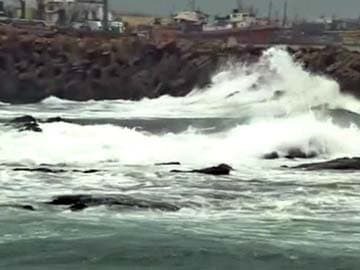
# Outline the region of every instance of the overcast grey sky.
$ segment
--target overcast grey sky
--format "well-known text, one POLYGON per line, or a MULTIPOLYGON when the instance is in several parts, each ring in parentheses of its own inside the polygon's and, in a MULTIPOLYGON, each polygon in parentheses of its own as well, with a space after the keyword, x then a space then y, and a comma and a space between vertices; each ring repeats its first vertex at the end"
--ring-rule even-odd
MULTIPOLYGON (((309 18, 319 17, 320 15, 331 16, 332 14, 336 14, 340 17, 359 17, 360 13, 360 0, 288 0, 289 6, 289 13, 293 16, 297 13, 301 16, 309 18)), ((173 9, 180 10, 187 7, 188 0, 109 0, 112 8, 125 11, 150 13, 153 14, 169 14, 173 9)), ((224 14, 236 6, 236 0, 196 0, 197 6, 211 14, 221 13, 224 14)), ((243 0, 243 3, 254 5, 263 14, 267 14, 268 5, 270 0, 243 0)), ((281 15, 284 0, 272 0, 274 4, 273 11, 278 10, 281 15)))

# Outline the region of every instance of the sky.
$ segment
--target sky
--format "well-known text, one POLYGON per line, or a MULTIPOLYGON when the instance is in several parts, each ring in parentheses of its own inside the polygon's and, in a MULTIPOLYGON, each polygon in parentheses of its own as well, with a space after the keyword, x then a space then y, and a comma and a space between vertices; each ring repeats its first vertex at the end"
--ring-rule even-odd
MULTIPOLYGON (((339 17, 349 17, 358 18, 360 15, 360 0, 288 0, 288 9, 290 16, 294 17, 297 13, 300 17, 309 18, 317 18, 323 15, 329 17, 335 14, 339 17)), ((188 7, 188 0, 109 0, 111 8, 123 11, 138 12, 157 15, 168 15, 174 10, 182 10, 188 7)), ((205 11, 211 14, 226 14, 236 6, 236 0, 196 0, 196 5, 205 11)), ((259 10, 260 14, 267 14, 267 12, 270 0, 242 0, 244 4, 253 5, 259 10)), ((273 0, 273 15, 277 9, 280 16, 283 12, 284 0, 273 0)))

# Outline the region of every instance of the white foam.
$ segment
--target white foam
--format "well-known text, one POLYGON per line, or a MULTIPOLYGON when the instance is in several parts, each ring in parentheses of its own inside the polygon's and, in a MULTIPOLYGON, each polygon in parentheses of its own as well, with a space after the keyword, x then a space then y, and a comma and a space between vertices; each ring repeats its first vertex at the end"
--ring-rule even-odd
POLYGON ((360 134, 357 128, 341 128, 329 122, 321 122, 311 115, 304 115, 290 118, 258 121, 245 125, 238 126, 228 131, 214 134, 202 134, 192 130, 178 134, 167 133, 157 135, 131 129, 109 125, 83 126, 63 123, 43 124, 43 133, 24 132, 20 133, 14 131, 1 133, 0 159, 4 162, 67 163, 92 163, 111 160, 124 164, 152 164, 156 162, 179 161, 186 164, 203 165, 225 162, 235 165, 245 163, 250 159, 256 159, 266 153, 273 151, 282 151, 290 147, 298 147, 307 152, 314 151, 325 156, 348 155, 355 155, 360 153, 360 134))
MULTIPOLYGON (((111 101, 79 103, 61 101, 55 98, 48 99, 41 105, 69 104, 70 112, 61 110, 61 114, 65 116, 73 112, 76 117, 96 116, 107 117, 235 117, 245 117, 250 120, 246 125, 234 126, 230 130, 215 134, 202 134, 191 129, 180 134, 150 134, 139 131, 108 125, 86 126, 58 123, 42 125, 44 132, 39 134, 29 133, 5 132, 1 134, 0 161, 29 161, 38 163, 83 162, 96 162, 108 160, 115 160, 124 164, 151 164, 155 162, 178 161, 190 164, 209 164, 221 162, 240 164, 272 151, 283 151, 289 147, 298 147, 307 152, 315 152, 323 156, 360 155, 360 133, 356 127, 344 128, 339 127, 329 121, 319 120, 312 114, 312 108, 325 104, 331 108, 340 108, 358 111, 359 102, 352 98, 342 95, 336 82, 327 78, 313 75, 303 70, 300 64, 294 62, 287 52, 274 48, 265 52, 260 62, 250 66, 231 64, 214 76, 212 84, 207 89, 196 89, 187 97, 174 97, 164 96, 153 100, 145 99, 139 102, 123 101, 111 101)), ((57 112, 52 106, 51 113, 57 112)))

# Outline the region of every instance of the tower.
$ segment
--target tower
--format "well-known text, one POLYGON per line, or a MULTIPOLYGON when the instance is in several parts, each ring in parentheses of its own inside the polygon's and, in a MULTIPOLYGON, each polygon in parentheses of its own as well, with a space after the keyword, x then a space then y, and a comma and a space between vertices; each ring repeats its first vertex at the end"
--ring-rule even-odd
POLYGON ((108 0, 103 0, 103 27, 105 31, 108 31, 109 29, 109 9, 108 0))

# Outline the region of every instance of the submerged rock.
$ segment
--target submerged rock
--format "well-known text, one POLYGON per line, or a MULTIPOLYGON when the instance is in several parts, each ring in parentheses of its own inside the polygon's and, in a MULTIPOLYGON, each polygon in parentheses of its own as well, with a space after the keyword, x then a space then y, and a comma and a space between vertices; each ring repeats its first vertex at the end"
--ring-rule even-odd
POLYGON ((20 171, 31 172, 35 172, 52 173, 63 173, 67 171, 60 169, 41 168, 14 168, 13 171, 20 171))
POLYGON ((72 211, 77 211, 82 210, 89 207, 102 206, 118 206, 122 208, 148 209, 160 210, 163 211, 176 211, 180 210, 180 208, 172 204, 164 202, 156 202, 145 200, 132 198, 132 197, 122 195, 110 196, 77 195, 63 195, 55 197, 52 201, 48 202, 48 204, 55 205, 68 205, 72 211))
POLYGON ((355 157, 357 158, 342 158, 328 161, 322 162, 303 164, 299 165, 300 166, 291 167, 292 169, 296 169, 317 170, 360 170, 360 157, 355 157))
POLYGON ((50 117, 52 118, 48 118, 41 122, 47 123, 51 123, 64 122, 70 122, 70 121, 61 117, 50 117))
POLYGON ((177 173, 196 173, 214 175, 229 175, 230 173, 233 169, 232 167, 226 164, 220 164, 220 165, 212 167, 204 168, 205 169, 187 170, 173 170, 170 172, 177 173))
POLYGON ((14 168, 13 171, 18 171, 33 172, 52 173, 56 174, 59 173, 63 173, 72 172, 79 173, 90 174, 99 172, 101 171, 96 169, 82 170, 69 170, 59 169, 55 169, 44 167, 41 167, 37 168, 14 168))
POLYGON ((31 211, 35 211, 35 208, 33 206, 29 205, 21 205, 20 208, 26 210, 31 211))
POLYGON ((0 207, 16 208, 17 209, 31 211, 36 211, 36 209, 31 205, 10 204, 6 204, 8 205, 0 205, 0 207))
POLYGON ((165 163, 156 163, 155 166, 169 166, 176 165, 174 166, 181 165, 181 163, 179 162, 167 162, 165 163))

